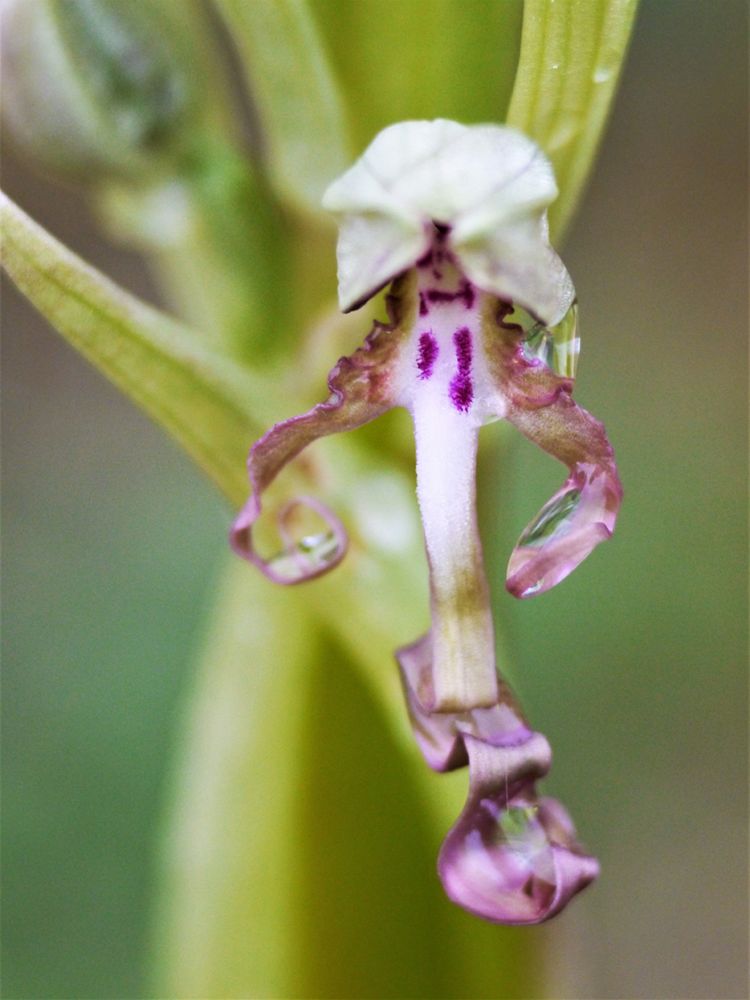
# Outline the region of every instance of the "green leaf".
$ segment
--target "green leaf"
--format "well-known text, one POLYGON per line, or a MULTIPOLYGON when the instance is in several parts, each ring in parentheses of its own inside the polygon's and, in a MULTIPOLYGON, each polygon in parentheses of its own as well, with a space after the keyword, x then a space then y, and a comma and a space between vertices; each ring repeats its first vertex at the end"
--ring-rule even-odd
POLYGON ((0 192, 0 230, 2 234, 2 263, 13 281, 50 323, 81 353, 176 439, 235 505, 244 499, 247 489, 244 468, 248 444, 270 420, 264 412, 268 390, 265 384, 204 344, 199 335, 127 293, 58 242, 0 192))
POLYGON ((215 0, 238 48, 252 100, 259 110, 272 180, 282 194, 301 207, 319 213, 321 196, 327 185, 346 168, 351 158, 343 102, 316 27, 305 0, 276 0, 269 2, 238 0, 215 0))
POLYGON ((559 239, 577 205, 595 157, 620 74, 636 12, 637 0, 525 0, 520 58, 507 122, 537 141, 552 161, 561 194, 550 210, 550 224, 553 237, 559 239))

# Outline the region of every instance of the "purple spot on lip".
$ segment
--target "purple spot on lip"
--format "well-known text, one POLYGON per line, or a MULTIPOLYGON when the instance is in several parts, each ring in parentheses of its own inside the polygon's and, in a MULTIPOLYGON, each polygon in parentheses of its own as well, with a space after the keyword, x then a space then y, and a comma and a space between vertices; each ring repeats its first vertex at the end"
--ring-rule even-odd
POLYGON ((466 327, 462 327, 454 333, 453 340, 455 348, 459 374, 470 375, 472 358, 472 342, 470 330, 466 327))
POLYGON ((433 372, 433 368, 439 352, 438 344, 432 333, 421 333, 419 340, 419 349, 417 363, 420 378, 426 380, 430 378, 433 372))
POLYGON ((462 412, 468 411, 473 400, 473 384, 471 376, 472 356, 472 340, 470 330, 466 327, 462 327, 454 333, 453 339, 456 355, 457 371, 449 386, 450 398, 456 408, 462 412))
POLYGON ((429 312, 429 308, 425 299, 424 293, 420 291, 419 294, 419 312, 420 316, 426 316, 429 312))
POLYGON ((421 258, 417 260, 416 265, 419 268, 427 267, 432 263, 433 259, 433 250, 431 246, 427 251, 421 258))
POLYGON ((473 385, 470 376, 460 375, 454 377, 450 384, 450 398, 457 410, 461 412, 467 412, 469 409, 473 400, 473 385))

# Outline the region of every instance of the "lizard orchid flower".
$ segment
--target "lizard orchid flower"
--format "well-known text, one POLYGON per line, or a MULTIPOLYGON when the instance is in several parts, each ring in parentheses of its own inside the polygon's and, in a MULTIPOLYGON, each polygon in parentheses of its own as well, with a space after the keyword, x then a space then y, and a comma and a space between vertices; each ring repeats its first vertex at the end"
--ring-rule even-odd
POLYGON ((412 726, 428 764, 438 772, 469 764, 470 788, 466 806, 442 847, 438 867, 447 895, 470 911, 502 923, 537 923, 555 914, 597 874, 597 863, 579 848, 571 821, 558 802, 537 797, 534 783, 548 771, 552 759, 546 739, 529 728, 496 664, 494 627, 476 515, 475 471, 479 429, 485 424, 503 418, 568 468, 567 479, 522 534, 508 561, 507 588, 520 599, 544 592, 565 578, 613 530, 622 494, 612 450, 602 425, 571 399, 579 347, 575 290, 566 268, 549 244, 546 210, 557 194, 552 168, 538 147, 515 129, 497 126, 470 126, 439 120, 400 123, 381 131, 355 165, 327 189, 323 204, 339 217, 338 265, 340 305, 345 312, 358 308, 389 282, 389 324, 377 323, 359 350, 336 364, 329 376, 329 397, 308 412, 275 425, 250 451, 248 467, 252 495, 231 529, 233 548, 278 583, 297 583, 328 571, 344 557, 347 543, 343 524, 317 500, 300 497, 281 508, 278 518, 283 550, 269 560, 258 553, 252 536, 266 489, 285 465, 318 437, 362 426, 397 405, 410 411, 415 431, 417 491, 430 573, 431 630, 421 640, 397 653, 412 726), (295 508, 309 506, 328 526, 316 535, 294 536, 295 508))

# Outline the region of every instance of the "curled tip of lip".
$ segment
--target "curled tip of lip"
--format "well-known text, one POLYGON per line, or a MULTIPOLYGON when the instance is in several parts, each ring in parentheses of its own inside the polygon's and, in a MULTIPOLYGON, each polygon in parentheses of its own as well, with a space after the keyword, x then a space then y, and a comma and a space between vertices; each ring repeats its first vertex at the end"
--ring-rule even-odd
POLYGON ((479 917, 501 924, 526 925, 542 923, 560 912, 571 899, 597 877, 600 868, 596 859, 586 854, 577 842, 575 828, 566 810, 557 800, 537 797, 535 783, 548 773, 553 758, 546 737, 529 729, 506 683, 500 682, 497 705, 463 712, 431 712, 424 707, 430 696, 430 634, 397 653, 410 718, 415 736, 428 764, 436 771, 447 771, 469 764, 469 790, 465 807, 443 843, 438 860, 438 874, 450 900, 479 917))
POLYGON ((445 839, 438 860, 438 872, 447 895, 454 902, 478 916, 496 923, 516 925, 530 925, 542 923, 559 913, 573 897, 599 876, 599 866, 596 859, 584 853, 577 841, 574 825, 564 807, 555 799, 536 797, 533 777, 519 778, 518 763, 533 758, 536 733, 529 741, 529 755, 516 747, 510 756, 506 748, 481 746, 470 736, 466 740, 471 772, 469 796, 460 817, 445 839))

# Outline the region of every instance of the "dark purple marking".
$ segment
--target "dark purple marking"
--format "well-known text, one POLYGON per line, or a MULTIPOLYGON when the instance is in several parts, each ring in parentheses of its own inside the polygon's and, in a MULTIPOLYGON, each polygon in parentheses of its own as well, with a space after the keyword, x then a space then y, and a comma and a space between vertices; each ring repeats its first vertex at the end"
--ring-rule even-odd
POLYGON ((433 249, 431 246, 427 251, 421 258, 417 260, 416 265, 419 268, 423 268, 431 265, 433 261, 433 249))
POLYGON ((473 400, 473 384, 471 376, 472 358, 472 340, 470 330, 466 327, 462 327, 454 333, 453 338, 457 364, 457 371, 449 386, 450 397, 456 409, 462 412, 468 411, 473 400))
POLYGON ((434 336, 430 333, 421 333, 419 340, 419 349, 417 363, 420 379, 427 380, 432 376, 434 365, 439 352, 438 344, 434 336))
POLYGON ((472 342, 470 330, 466 327, 462 327, 454 333, 453 340, 455 348, 459 374, 467 375, 471 373, 472 353, 472 342))
POLYGON ((433 303, 452 302, 456 299, 457 293, 448 292, 438 289, 429 289, 426 294, 429 301, 433 303))
POLYGON ((427 316, 429 312, 429 308, 426 301, 424 293, 420 291, 419 294, 419 316, 427 316))
POLYGON ((470 282, 465 281, 456 292, 450 292, 439 289, 428 289, 426 295, 429 302, 436 303, 449 303, 462 299, 467 310, 474 306, 475 300, 475 291, 470 282))

